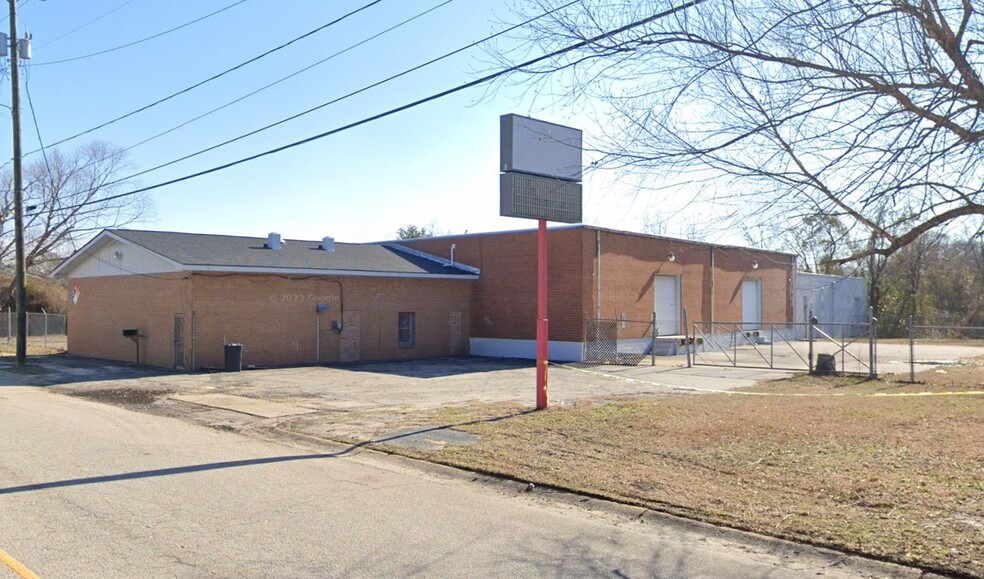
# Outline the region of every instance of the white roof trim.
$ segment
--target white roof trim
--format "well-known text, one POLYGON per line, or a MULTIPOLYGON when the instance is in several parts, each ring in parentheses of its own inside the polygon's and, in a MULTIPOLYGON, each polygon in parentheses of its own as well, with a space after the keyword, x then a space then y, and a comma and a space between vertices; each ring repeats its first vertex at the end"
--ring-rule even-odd
POLYGON ((182 266, 182 270, 197 273, 219 272, 228 273, 284 274, 365 277, 408 278, 441 279, 474 280, 479 279, 478 275, 467 274, 461 275, 423 273, 380 272, 357 270, 333 270, 309 268, 292 268, 274 267, 240 266, 194 265, 182 266))
POLYGON ((432 254, 423 252, 399 244, 383 243, 384 247, 401 251, 408 254, 435 262, 445 266, 451 267, 477 275, 480 275, 480 269, 460 263, 453 263, 449 260, 436 256, 432 254))

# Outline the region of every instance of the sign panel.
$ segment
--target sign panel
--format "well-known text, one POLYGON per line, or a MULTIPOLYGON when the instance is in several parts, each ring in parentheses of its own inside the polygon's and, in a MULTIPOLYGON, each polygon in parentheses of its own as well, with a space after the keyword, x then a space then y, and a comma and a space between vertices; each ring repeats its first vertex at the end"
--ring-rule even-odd
POLYGON ((567 181, 517 173, 501 173, 500 178, 500 216, 540 219, 568 223, 580 223, 582 219, 582 184, 567 181))
POLYGON ((578 182, 582 180, 582 131, 577 129, 513 114, 500 116, 500 172, 516 172, 578 182))

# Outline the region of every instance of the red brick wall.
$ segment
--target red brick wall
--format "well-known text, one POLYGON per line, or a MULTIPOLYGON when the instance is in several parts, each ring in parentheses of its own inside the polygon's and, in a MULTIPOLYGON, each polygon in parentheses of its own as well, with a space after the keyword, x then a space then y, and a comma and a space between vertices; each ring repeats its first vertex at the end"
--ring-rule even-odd
MULTIPOLYGON (((795 269, 793 257, 769 252, 731 248, 715 248, 715 273, 714 277, 715 293, 714 321, 737 322, 742 321, 742 303, 741 286, 744 279, 754 279, 761 280, 762 296, 762 322, 793 321, 793 314, 790 290, 795 269), (758 262, 758 269, 753 269, 752 262, 758 262)), ((705 312, 705 320, 710 320, 710 312, 705 312)))
POLYGON ((629 319, 647 320, 651 317, 654 304, 653 275, 679 276, 681 280, 681 306, 688 309, 690 321, 722 321, 742 321, 742 280, 757 279, 762 281, 762 321, 793 321, 790 300, 790 276, 794 275, 795 267, 792 256, 742 248, 729 248, 662 238, 601 231, 602 265, 602 318, 616 319, 624 311, 629 319), (670 253, 675 255, 675 262, 667 260, 670 253), (753 270, 752 263, 757 262, 760 266, 753 270), (714 267, 712 275, 711 260, 712 250, 714 267), (711 300, 712 292, 714 304, 712 313, 711 300))
MULTIPOLYGON (((651 321, 654 304, 653 275, 679 276, 681 280, 681 306, 688 309, 691 321, 709 321, 712 315, 711 290, 713 276, 714 320, 741 321, 741 282, 745 278, 762 280, 762 321, 792 321, 789 292, 794 266, 791 256, 756 250, 714 247, 714 270, 711 274, 711 246, 687 241, 585 228, 549 229, 548 238, 550 336, 552 340, 579 341, 583 340, 583 319, 597 317, 597 239, 601 237, 601 318, 616 319, 624 312, 629 320, 651 321), (751 269, 752 261, 758 261, 759 269, 751 269), (670 253, 675 254, 675 262, 667 260, 670 253)), ((473 285, 471 336, 490 338, 534 339, 536 308, 536 231, 525 231, 406 241, 405 245, 449 259, 451 243, 456 245, 455 260, 481 269, 480 280, 473 285)), ((642 323, 629 326, 641 330, 642 323)))
MULTIPOLYGON (((138 329, 140 334, 140 362, 170 368, 173 364, 173 314, 186 314, 186 319, 190 324, 191 282, 186 274, 156 274, 151 276, 101 277, 69 280, 69 291, 77 286, 79 295, 77 303, 68 302, 68 348, 70 353, 81 356, 132 362, 136 361, 135 342, 122 336, 122 329, 138 329)), ((190 335, 190 325, 186 330, 186 335, 190 335)))
POLYGON ((68 285, 80 288, 79 303, 69 307, 69 352, 77 355, 134 362, 134 343, 120 335, 123 328, 139 327, 141 334, 141 362, 164 367, 173 366, 173 314, 185 314, 185 367, 190 367, 193 346, 197 367, 223 367, 225 342, 244 344, 244 364, 266 365, 309 364, 318 361, 318 340, 320 335, 320 362, 333 363, 341 361, 342 339, 358 335, 357 354, 349 359, 370 360, 417 358, 467 353, 471 280, 344 277, 339 278, 204 274, 191 276, 133 276, 72 279, 68 285), (398 312, 416 313, 416 344, 410 348, 398 346, 398 312), (461 339, 452 340, 451 312, 461 312, 461 339), (342 323, 342 305, 349 321, 359 318, 339 334, 331 330, 331 322, 342 323), (317 304, 329 305, 329 310, 321 314, 319 334, 317 304), (194 347, 192 337, 192 311, 195 327, 194 347))
MULTIPOLYGON (((471 305, 471 336, 487 338, 535 339, 537 306, 537 235, 535 231, 406 241, 405 245, 446 259, 450 257, 450 244, 456 244, 455 260, 481 269, 480 279, 473 283, 471 305)), ((585 274, 584 269, 584 231, 579 229, 548 230, 548 313, 551 340, 581 341, 583 334, 585 274)))
POLYGON ((332 321, 340 324, 344 332, 359 332, 359 360, 408 359, 467 353, 468 306, 470 293, 469 281, 400 278, 330 277, 291 278, 238 275, 226 277, 214 275, 195 275, 194 280, 194 299, 197 327, 196 352, 199 366, 222 366, 224 341, 244 344, 244 364, 266 365, 315 363, 318 358, 318 315, 315 310, 318 304, 328 305, 330 311, 320 314, 320 361, 325 364, 341 362, 341 335, 331 330, 332 321), (399 347, 398 342, 398 312, 415 312, 417 342, 411 347, 399 347), (463 319, 462 350, 451 352, 450 312, 461 312, 463 319), (350 318, 358 311, 358 329, 342 323, 342 309, 350 318))

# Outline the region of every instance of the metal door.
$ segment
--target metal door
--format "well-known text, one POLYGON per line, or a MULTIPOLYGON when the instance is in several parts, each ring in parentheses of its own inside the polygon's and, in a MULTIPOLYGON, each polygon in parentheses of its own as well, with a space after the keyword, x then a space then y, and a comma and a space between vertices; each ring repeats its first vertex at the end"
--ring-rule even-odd
POLYGON ((679 299, 679 288, 678 277, 672 276, 656 275, 653 280, 654 294, 654 309, 659 336, 671 336, 680 334, 679 299))
POLYGON ((742 314, 743 330, 747 331, 760 329, 762 325, 761 306, 761 284, 760 280, 753 280, 749 279, 742 282, 742 314))
POLYGON ((174 314, 173 339, 173 350, 174 356, 173 363, 173 367, 177 369, 183 369, 185 366, 184 332, 185 324, 185 314, 174 314))

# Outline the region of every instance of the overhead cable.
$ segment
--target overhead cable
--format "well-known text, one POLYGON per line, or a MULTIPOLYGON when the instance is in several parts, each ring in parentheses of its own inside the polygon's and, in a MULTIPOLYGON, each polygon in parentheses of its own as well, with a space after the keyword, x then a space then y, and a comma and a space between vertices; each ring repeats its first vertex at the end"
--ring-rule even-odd
MULTIPOLYGON (((193 90, 268 56, 291 45, 326 29, 346 19, 383 1, 384 0, 373 0, 373 1, 343 15, 306 33, 292 39, 243 62, 185 88, 153 102, 91 128, 51 144, 51 148, 88 134, 147 110, 193 90)), ((25 156, 39 152, 39 150, 34 150, 25 154, 25 156)), ((247 0, 238 0, 242 2, 247 0)))
POLYGON ((128 0, 123 3, 80 25, 58 36, 39 45, 38 45, 37 49, 52 44, 101 20, 131 4, 137 0, 128 0))
POLYGON ((517 24, 450 52, 376 82, 353 91, 290 116, 216 144, 161 164, 143 170, 111 183, 116 184, 184 161, 212 151, 284 124, 382 85, 443 60, 467 50, 526 25, 533 21, 570 6, 581 0, 573 0, 566 4, 519 24, 517 24))
POLYGON ((296 141, 211 168, 124 193, 105 197, 86 203, 66 206, 59 209, 70 209, 123 198, 201 177, 319 140, 381 119, 483 84, 549 59, 557 57, 627 31, 653 22, 700 4, 708 0, 691 0, 683 4, 579 42, 569 46, 503 69, 466 83, 336 128, 296 141))

